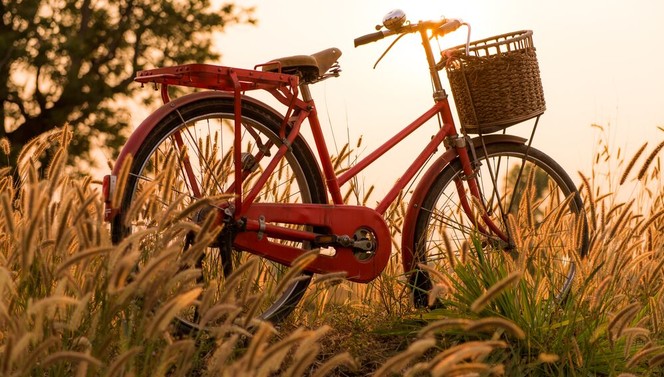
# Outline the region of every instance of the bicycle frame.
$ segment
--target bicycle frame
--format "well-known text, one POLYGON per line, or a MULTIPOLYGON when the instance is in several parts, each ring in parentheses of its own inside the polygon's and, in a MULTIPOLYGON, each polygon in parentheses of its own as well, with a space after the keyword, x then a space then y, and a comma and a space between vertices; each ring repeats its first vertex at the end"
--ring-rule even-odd
MULTIPOLYGON (((339 246, 333 256, 320 255, 306 268, 313 273, 346 272, 348 280, 366 283, 378 276, 385 267, 391 254, 391 235, 383 217, 390 205, 444 143, 446 150, 433 167, 440 169, 457 157, 461 161, 470 194, 477 198, 482 198, 477 183, 473 177, 474 169, 468 151, 468 140, 457 133, 447 95, 443 89, 430 46, 424 43, 434 87, 434 105, 424 113, 375 150, 339 176, 335 174, 319 120, 315 103, 309 91, 308 84, 299 84, 298 77, 286 74, 200 64, 194 64, 163 68, 139 72, 136 82, 161 84, 161 93, 165 106, 146 119, 132 135, 121 152, 112 174, 104 178, 104 192, 107 221, 117 214, 117 203, 112 203, 115 177, 119 175, 123 162, 136 152, 153 127, 167 114, 188 103, 206 97, 233 98, 235 106, 235 182, 242 182, 244 178, 240 153, 241 101, 253 101, 269 111, 277 111, 264 104, 243 94, 247 91, 260 89, 267 91, 287 108, 286 113, 278 116, 284 120, 280 129, 280 138, 284 141, 250 191, 242 193, 242 185, 233 183, 228 188, 234 194, 235 220, 242 221, 245 231, 238 233, 234 241, 235 246, 283 264, 289 264, 306 250, 268 241, 268 238, 309 242, 316 245, 323 235, 310 231, 293 229, 271 223, 306 225, 327 229, 331 235, 351 235, 359 228, 367 229, 374 234, 378 246, 369 261, 358 260, 349 246, 339 246), (305 119, 309 124, 332 204, 311 204, 253 203, 260 190, 286 153, 289 146, 298 135, 305 119), (341 187, 423 125, 436 116, 442 121, 440 128, 374 209, 343 204, 341 187), (168 94, 170 84, 217 90, 197 93, 171 101, 168 94)), ((463 181, 456 184, 464 212, 472 219, 476 218, 465 191, 463 181)), ((480 216, 491 231, 505 239, 499 228, 484 213, 480 216)), ((202 192, 185 163, 189 187, 194 194, 202 192)), ((411 267, 412 253, 410 247, 404 251, 403 261, 405 268, 411 267)), ((403 234, 407 235, 415 216, 407 215, 403 234)), ((422 192, 429 182, 422 181, 415 192, 422 192)), ((421 30, 422 42, 428 41, 428 34, 421 30)), ((182 145, 176 133, 173 137, 176 145, 182 145)), ((253 156, 259 161, 266 156, 253 156)))

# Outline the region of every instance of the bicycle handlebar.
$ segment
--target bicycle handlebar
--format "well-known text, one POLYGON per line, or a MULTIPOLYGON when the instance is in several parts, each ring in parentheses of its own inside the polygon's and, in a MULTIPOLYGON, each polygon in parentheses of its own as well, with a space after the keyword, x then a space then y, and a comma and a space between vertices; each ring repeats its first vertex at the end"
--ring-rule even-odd
POLYGON ((389 31, 387 32, 382 31, 378 31, 378 32, 373 33, 359 37, 354 40, 354 46, 356 47, 383 39, 389 31))
POLYGON ((442 36, 446 34, 450 33, 456 30, 460 27, 465 24, 462 20, 458 19, 449 19, 441 26, 437 28, 436 33, 442 36))
POLYGON ((378 41, 388 36, 398 34, 405 34, 427 29, 435 31, 433 32, 441 37, 452 32, 467 23, 465 23, 459 19, 444 19, 440 21, 422 21, 418 23, 405 25, 396 30, 388 30, 380 31, 359 37, 354 40, 354 46, 358 47, 362 45, 378 41))

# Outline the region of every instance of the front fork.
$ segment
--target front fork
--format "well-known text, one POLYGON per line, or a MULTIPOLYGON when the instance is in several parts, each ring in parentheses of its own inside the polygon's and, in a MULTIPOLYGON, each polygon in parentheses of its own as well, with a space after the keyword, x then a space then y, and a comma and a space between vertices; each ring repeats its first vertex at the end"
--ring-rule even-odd
MULTIPOLYGON (((445 142, 446 147, 451 148, 455 148, 461 162, 463 173, 460 177, 455 179, 455 184, 461 205, 465 213, 475 226, 480 233, 487 234, 492 233, 510 245, 510 240, 508 232, 503 230, 491 219, 492 211, 492 206, 487 202, 485 197, 478 182, 479 170, 482 163, 478 160, 474 145, 471 139, 466 136, 460 135, 456 135, 447 138, 445 142), (475 198, 478 205, 476 205, 481 213, 479 217, 475 214, 473 207, 469 201, 468 192, 475 198), (464 186, 464 181, 468 187, 467 192, 464 186), (482 219, 481 223, 478 219, 482 219)), ((495 185, 496 181, 491 183, 495 185)))

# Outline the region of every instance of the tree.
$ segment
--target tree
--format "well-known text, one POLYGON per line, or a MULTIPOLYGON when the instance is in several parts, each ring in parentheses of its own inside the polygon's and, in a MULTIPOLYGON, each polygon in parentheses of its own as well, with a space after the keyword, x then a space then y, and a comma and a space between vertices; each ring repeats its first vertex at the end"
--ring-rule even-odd
POLYGON ((6 138, 11 145, 10 158, 0 158, 0 166, 13 165, 22 146, 37 135, 68 124, 75 129, 70 152, 81 159, 89 159, 91 140, 98 140, 106 147, 116 151, 126 138, 126 129, 130 122, 129 111, 116 102, 133 95, 141 86, 133 83, 133 77, 138 70, 173 64, 213 61, 220 56, 212 51, 212 37, 214 32, 221 31, 228 25, 247 22, 254 23, 252 9, 239 8, 232 4, 223 4, 220 9, 211 9, 210 0, 0 0, 0 139, 6 138))

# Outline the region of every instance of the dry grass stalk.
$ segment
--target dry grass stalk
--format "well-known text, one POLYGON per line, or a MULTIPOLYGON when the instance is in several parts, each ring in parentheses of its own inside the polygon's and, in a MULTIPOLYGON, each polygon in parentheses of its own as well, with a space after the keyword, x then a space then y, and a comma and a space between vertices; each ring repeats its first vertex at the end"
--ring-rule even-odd
MULTIPOLYGON (((631 200, 623 209, 623 210, 615 222, 614 225, 609 232, 608 238, 613 239, 616 234, 618 230, 623 228, 623 223, 625 222, 628 217, 627 215, 629 214, 633 203, 634 203, 634 200, 631 200)), ((618 207, 613 208, 617 210, 618 207)))
POLYGON ((433 333, 450 329, 464 329, 472 323, 472 320, 464 318, 448 318, 439 320, 429 324, 423 328, 418 332, 418 337, 423 337, 431 335, 433 333))
POLYGON ((422 354, 436 345, 436 340, 432 338, 428 338, 419 339, 410 344, 407 350, 400 353, 390 358, 374 373, 374 377, 392 376, 396 371, 400 371, 406 367, 406 365, 422 355, 422 354))
POLYGON ((627 178, 636 161, 640 156, 643 152, 648 144, 648 142, 645 142, 635 154, 629 162, 625 169, 625 170, 620 179, 619 184, 623 185, 627 178))
POLYGON ((146 333, 149 338, 155 337, 159 332, 163 332, 181 310, 190 305, 201 295, 202 288, 198 287, 179 295, 164 304, 153 317, 146 328, 146 333))
POLYGON ((649 167, 662 148, 664 147, 664 141, 663 141, 649 154, 639 172, 637 176, 638 180, 642 180, 649 167))
POLYGON ((430 373, 435 376, 445 376, 449 372, 459 365, 465 364, 467 361, 476 362, 480 360, 497 348, 502 348, 506 347, 506 343, 499 341, 470 341, 450 348, 442 352, 432 359, 430 363, 431 368, 430 373))
POLYGON ((492 370, 492 366, 483 363, 477 362, 470 362, 458 364, 450 368, 439 374, 433 374, 434 376, 436 375, 453 377, 458 376, 475 376, 488 375, 492 370))
POLYGON ((469 325, 465 327, 465 331, 477 331, 481 332, 486 331, 494 331, 498 329, 506 330, 512 335, 518 339, 525 339, 526 335, 524 331, 518 326, 513 322, 503 318, 495 317, 488 317, 472 321, 469 325))
POLYGON ((625 307, 619 311, 609 323, 607 329, 608 334, 611 339, 616 339, 622 336, 623 331, 636 315, 640 309, 640 305, 637 301, 625 307))
POLYGON ((664 353, 660 353, 652 357, 648 360, 648 366, 651 368, 661 368, 664 364, 664 353))
POLYGON ((614 278, 611 276, 607 276, 598 284, 593 293, 590 302, 590 306, 595 309, 604 302, 604 296, 608 288, 613 281, 614 283, 614 278))
POLYGON ((472 312, 478 313, 482 311, 486 306, 490 302, 499 295, 502 291, 506 289, 520 280, 523 274, 521 271, 513 271, 504 278, 494 284, 472 303, 471 308, 472 312))
POLYGON ((641 225, 638 233, 639 235, 643 235, 644 231, 648 229, 657 221, 663 216, 664 216, 664 209, 660 210, 654 214, 646 221, 641 225))
POLYGON ((659 333, 660 327, 660 326, 659 322, 662 317, 661 318, 660 306, 656 299, 654 297, 650 297, 649 300, 649 306, 652 318, 652 323, 653 331, 655 334, 659 333))
POLYGON ((559 361, 560 360, 560 356, 556 354, 546 353, 540 353, 538 356, 538 360, 544 363, 555 363, 559 361))

